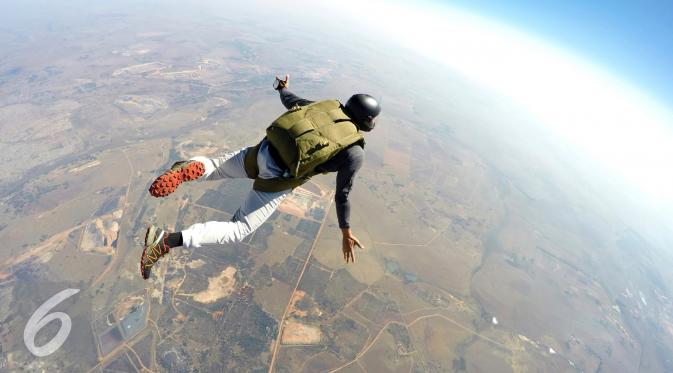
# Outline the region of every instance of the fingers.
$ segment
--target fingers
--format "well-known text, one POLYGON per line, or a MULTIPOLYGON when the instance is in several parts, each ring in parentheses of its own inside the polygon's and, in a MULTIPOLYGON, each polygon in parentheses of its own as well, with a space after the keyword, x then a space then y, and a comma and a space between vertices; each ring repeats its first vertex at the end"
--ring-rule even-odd
POLYGON ((347 248, 343 250, 344 260, 347 262, 345 263, 354 262, 354 256, 352 248, 347 248))
POLYGON ((354 247, 357 246, 364 250, 364 247, 357 238, 351 236, 351 237, 344 238, 342 250, 343 251, 344 259, 348 263, 350 262, 354 263, 354 247))
POLYGON ((349 263, 349 259, 352 262, 354 262, 353 251, 348 249, 347 249, 343 251, 344 257, 344 261, 345 259, 346 263, 349 263))

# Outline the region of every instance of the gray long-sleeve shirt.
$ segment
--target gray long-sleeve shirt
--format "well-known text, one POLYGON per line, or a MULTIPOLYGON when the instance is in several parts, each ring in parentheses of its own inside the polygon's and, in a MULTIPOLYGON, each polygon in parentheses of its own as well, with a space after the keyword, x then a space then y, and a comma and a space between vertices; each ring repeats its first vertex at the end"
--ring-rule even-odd
MULTIPOLYGON (((337 172, 336 183, 336 191, 335 200, 337 216, 340 228, 349 228, 350 209, 349 194, 352 188, 354 179, 356 174, 363 164, 364 158, 364 148, 358 144, 354 144, 341 151, 335 156, 326 162, 318 166, 316 170, 320 172, 337 172)), ((281 102, 288 110, 296 105, 303 106, 312 103, 313 101, 306 100, 295 95, 286 88, 279 89, 281 102)))

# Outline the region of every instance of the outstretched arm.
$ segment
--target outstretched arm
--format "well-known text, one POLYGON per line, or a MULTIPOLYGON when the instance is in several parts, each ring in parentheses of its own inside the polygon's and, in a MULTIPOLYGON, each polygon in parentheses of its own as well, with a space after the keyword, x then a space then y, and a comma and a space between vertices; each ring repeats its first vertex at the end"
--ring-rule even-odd
POLYGON ((294 94, 295 93, 290 92, 288 88, 282 88, 278 91, 280 92, 280 97, 281 101, 285 107, 288 110, 295 106, 304 106, 309 104, 314 101, 307 100, 299 97, 294 94))
POLYGON ((344 149, 331 159, 317 167, 315 171, 322 172, 336 172, 336 185, 335 204, 339 225, 342 229, 350 227, 349 221, 351 206, 349 199, 350 192, 353 186, 353 182, 357 173, 361 167, 364 161, 364 150, 359 144, 355 144, 345 149, 344 149))
POLYGON ((336 183, 335 205, 339 226, 342 232, 343 240, 342 248, 346 262, 354 260, 353 250, 355 246, 363 247, 351 231, 349 222, 350 218, 351 205, 349 199, 349 195, 352 188, 354 179, 364 160, 364 151, 362 147, 358 145, 355 145, 343 150, 333 158, 318 167, 317 171, 322 172, 337 172, 336 183))
POLYGON ((289 75, 285 75, 285 79, 281 79, 277 76, 274 84, 274 88, 279 91, 281 101, 285 107, 288 110, 295 106, 304 106, 309 104, 313 102, 299 97, 289 91, 289 75))
POLYGON ((356 145, 349 148, 342 152, 347 154, 347 160, 337 172, 337 180, 335 200, 337 215, 342 234, 342 249, 345 260, 348 264, 349 260, 354 263, 354 250, 355 246, 364 248, 359 241, 353 234, 350 227, 350 215, 351 205, 349 199, 349 194, 352 188, 354 179, 363 162, 364 152, 362 148, 356 145))

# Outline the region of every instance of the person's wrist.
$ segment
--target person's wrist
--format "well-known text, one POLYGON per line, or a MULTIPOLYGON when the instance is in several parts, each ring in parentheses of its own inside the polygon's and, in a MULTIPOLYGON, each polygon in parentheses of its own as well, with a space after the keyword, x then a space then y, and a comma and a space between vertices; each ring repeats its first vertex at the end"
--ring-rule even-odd
POLYGON ((350 227, 346 227, 348 228, 341 228, 342 234, 345 237, 350 237, 352 234, 350 227))

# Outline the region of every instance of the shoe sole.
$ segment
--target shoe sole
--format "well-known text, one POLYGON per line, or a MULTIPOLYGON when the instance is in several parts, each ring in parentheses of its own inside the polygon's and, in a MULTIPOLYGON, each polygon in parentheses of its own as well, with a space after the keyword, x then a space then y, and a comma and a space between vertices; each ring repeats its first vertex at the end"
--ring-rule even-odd
MULTIPOLYGON (((149 245, 147 243, 149 237, 151 233, 154 239, 156 236, 157 227, 151 225, 148 228, 145 236, 144 245, 143 251, 141 255, 140 266, 140 271, 141 277, 145 280, 149 278, 149 273, 147 277, 144 276, 144 260, 146 252, 147 249, 149 245)), ((151 241, 154 242, 154 240, 151 241)))
POLYGON ((156 179, 151 186, 149 191, 152 196, 159 197, 164 197, 174 192, 182 182, 195 180, 201 177, 205 172, 205 166, 200 162, 190 162, 190 164, 183 168, 173 171, 168 171, 156 179))

